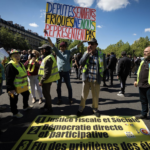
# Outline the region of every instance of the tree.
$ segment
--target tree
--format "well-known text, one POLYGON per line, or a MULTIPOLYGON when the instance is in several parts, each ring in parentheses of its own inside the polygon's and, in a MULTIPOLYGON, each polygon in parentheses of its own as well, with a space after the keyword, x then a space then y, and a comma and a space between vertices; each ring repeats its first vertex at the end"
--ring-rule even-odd
POLYGON ((139 56, 143 56, 143 52, 146 47, 150 45, 150 41, 148 37, 149 36, 144 37, 146 38, 140 37, 141 38, 137 40, 131 45, 131 49, 132 53, 134 49, 135 51, 134 55, 139 56))
POLYGON ((0 32, 0 40, 2 44, 3 47, 7 50, 12 47, 13 43, 13 36, 12 32, 10 32, 7 28, 1 27, 0 32))
POLYGON ((22 35, 17 33, 15 34, 14 34, 11 32, 6 28, 2 27, 0 30, 0 40, 2 44, 3 47, 7 50, 12 48, 17 49, 23 50, 24 49, 29 49, 31 47, 26 39, 25 39, 21 36, 22 35))
POLYGON ((48 43, 44 40, 40 41, 40 46, 44 45, 42 44, 46 44, 48 43))

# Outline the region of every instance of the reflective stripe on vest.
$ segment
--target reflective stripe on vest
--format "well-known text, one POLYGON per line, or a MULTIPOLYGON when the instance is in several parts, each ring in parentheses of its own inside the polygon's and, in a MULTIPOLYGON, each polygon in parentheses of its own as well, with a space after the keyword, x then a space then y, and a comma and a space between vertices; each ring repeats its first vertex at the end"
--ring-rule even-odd
MULTIPOLYGON (((139 81, 139 75, 141 71, 141 68, 144 62, 143 60, 140 64, 139 68, 137 72, 137 84, 139 81)), ((148 80, 149 86, 150 84, 150 68, 149 69, 148 80)), ((149 66, 148 65, 148 67, 149 67, 149 66)))
MULTIPOLYGON (((98 51, 98 56, 99 68, 99 72, 101 76, 102 78, 103 76, 104 67, 103 64, 103 53, 98 51)), ((88 58, 84 67, 83 68, 83 72, 84 74, 87 70, 89 65, 89 58, 88 58)))
POLYGON ((27 76, 27 74, 26 69, 25 69, 23 64, 21 62, 22 67, 14 62, 12 59, 11 61, 6 65, 11 64, 16 68, 19 73, 20 74, 16 75, 14 82, 14 86, 16 87, 20 87, 28 85, 27 76))
MULTIPOLYGON (((35 67, 35 62, 32 66, 32 69, 31 67, 32 61, 31 59, 29 62, 27 71, 32 72, 34 71, 35 67), (30 68, 31 68, 31 69, 30 69, 30 68)), ((36 59, 36 62, 38 62, 38 59, 36 59)))
POLYGON ((58 70, 56 61, 53 55, 48 55, 48 56, 44 58, 41 64, 38 72, 39 80, 41 80, 41 78, 44 74, 44 69, 45 63, 50 57, 53 61, 53 63, 50 77, 46 80, 45 79, 44 83, 49 83, 57 80, 60 79, 59 73, 58 70))

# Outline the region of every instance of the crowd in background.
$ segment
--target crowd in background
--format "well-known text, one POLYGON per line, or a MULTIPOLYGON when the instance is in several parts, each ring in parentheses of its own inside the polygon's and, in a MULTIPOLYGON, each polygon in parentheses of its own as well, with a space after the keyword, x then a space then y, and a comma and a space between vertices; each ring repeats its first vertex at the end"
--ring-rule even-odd
MULTIPOLYGON (((143 59, 139 57, 128 55, 128 57, 125 51, 121 53, 122 58, 116 58, 114 52, 106 55, 96 50, 96 47, 98 44, 96 40, 94 42, 92 41, 88 42, 89 46, 87 49, 88 52, 83 54, 77 51, 76 53, 78 45, 69 51, 66 51, 67 44, 63 41, 60 45, 60 51, 50 42, 51 47, 46 45, 46 47, 42 47, 41 51, 35 50, 27 50, 29 51, 24 50, 20 52, 20 61, 24 66, 27 72, 28 84, 28 88, 32 99, 32 103, 36 102, 35 90, 37 90, 39 97, 39 104, 43 103, 43 98, 50 97, 47 99, 51 99, 50 96, 43 92, 48 88, 50 92, 50 88, 51 84, 43 90, 44 88, 43 83, 47 80, 51 73, 47 70, 53 70, 54 64, 56 60, 58 66, 59 78, 57 81, 57 88, 56 90, 58 95, 58 99, 57 104, 62 104, 61 93, 61 83, 64 82, 66 83, 68 90, 69 100, 71 104, 73 103, 72 96, 72 91, 69 74, 75 72, 76 79, 81 80, 81 74, 83 74, 86 78, 88 74, 88 81, 96 83, 95 80, 98 80, 96 76, 98 76, 93 72, 100 73, 101 75, 102 71, 97 72, 96 69, 98 67, 99 69, 104 67, 103 74, 101 79, 103 82, 103 86, 106 87, 113 86, 114 74, 116 74, 118 79, 121 84, 121 91, 117 95, 121 97, 125 97, 125 86, 128 75, 131 79, 131 74, 137 75, 137 72, 143 59), (44 72, 48 72, 49 76, 47 77, 43 75, 41 82, 39 81, 38 74, 41 64, 45 58, 45 57, 51 54, 51 59, 49 62, 48 68, 49 69, 45 70, 46 63, 43 67, 44 72), (95 65, 102 62, 97 56, 99 56, 102 55, 104 66, 98 66, 95 65), (95 45, 94 53, 92 54, 91 46, 95 45), (88 66, 91 73, 86 74, 88 66), (54 52, 50 51, 52 46, 54 52), (48 51, 48 53, 44 52, 43 49, 48 51), (106 84, 107 81, 109 81, 109 85, 106 84), (68 63, 69 65, 71 67, 68 67, 68 63), (53 58, 55 59, 54 62, 53 58)), ((8 77, 7 75, 10 74, 11 67, 6 67, 10 60, 10 58, 5 58, 0 64, 0 70, 1 74, 0 79, 0 94, 2 94, 3 80, 5 80, 5 73, 7 77, 7 85, 10 80, 11 77, 12 79, 13 73, 8 77)), ((81 115, 84 107, 86 98, 81 99, 81 103, 79 107, 78 116, 81 115), (81 110, 82 107, 82 112, 81 110)), ((18 118, 22 117, 22 115, 17 113, 19 112, 14 109, 14 104, 10 104, 12 108, 11 108, 14 115, 18 118)), ((49 105, 47 100, 44 109, 46 109, 48 104, 51 108, 51 102, 49 105)), ((96 106, 96 110, 94 107, 93 112, 97 112, 97 104, 92 104, 96 106)), ((26 109, 30 109, 33 107, 26 104, 26 109)), ((1 106, 0 106, 0 112, 6 108, 1 106)), ((7 93, 12 88, 7 87, 7 93)), ((12 51, 6 51, 11 55, 12 51)), ((83 82, 84 87, 88 83, 83 82)), ((83 97, 87 97, 82 92, 83 97)), ((84 81, 83 77, 81 81, 84 81)), ((17 99, 15 104, 17 104, 17 99)), ((88 86, 92 87, 93 85, 88 86)), ((51 110, 47 109, 51 112, 51 110)))

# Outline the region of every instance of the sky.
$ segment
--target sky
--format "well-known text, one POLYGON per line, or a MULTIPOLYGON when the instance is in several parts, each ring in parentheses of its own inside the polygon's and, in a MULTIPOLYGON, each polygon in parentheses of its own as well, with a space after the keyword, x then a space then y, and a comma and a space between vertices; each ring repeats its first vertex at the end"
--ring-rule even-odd
MULTIPOLYGON (((107 48, 110 44, 114 44, 121 40, 126 43, 133 44, 136 39, 137 41, 140 37, 144 37, 148 36, 150 39, 150 0, 12 0, 0 0, 0 17, 7 21, 12 21, 25 27, 26 30, 30 29, 34 32, 36 32, 40 35, 44 36, 43 30, 45 26, 45 22, 46 2, 52 2, 70 5, 76 6, 85 7, 96 9, 96 38, 98 42, 98 46, 103 49, 107 48)), ((56 43, 56 38, 51 38, 53 43, 56 43)))

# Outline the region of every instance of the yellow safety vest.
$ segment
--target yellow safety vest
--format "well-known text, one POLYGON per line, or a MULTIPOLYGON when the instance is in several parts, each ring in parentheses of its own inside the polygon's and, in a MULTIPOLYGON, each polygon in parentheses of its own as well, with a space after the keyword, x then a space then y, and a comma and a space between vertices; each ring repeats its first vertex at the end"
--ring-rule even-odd
POLYGON ((50 57, 53 61, 52 69, 50 77, 46 80, 45 79, 44 83, 49 83, 60 79, 59 73, 58 70, 56 61, 53 55, 49 55, 43 59, 38 72, 39 80, 40 81, 42 76, 44 75, 44 67, 46 62, 50 57))
MULTIPOLYGON (((34 71, 35 67, 35 62, 33 65, 31 69, 30 69, 32 62, 32 60, 29 61, 29 62, 27 71, 32 72, 34 71)), ((38 62, 38 59, 36 59, 36 62, 38 62)))
POLYGON ((17 75, 16 76, 14 82, 14 86, 18 88, 23 88, 23 87, 28 85, 27 77, 27 73, 25 68, 23 64, 21 62, 22 67, 14 62, 13 60, 10 61, 8 61, 10 62, 6 65, 11 64, 18 70, 19 74, 17 75))
MULTIPOLYGON (((141 71, 141 68, 144 62, 143 60, 140 64, 137 74, 137 84, 139 81, 139 75, 141 71)), ((150 86, 150 67, 149 69, 148 82, 150 86)))
MULTIPOLYGON (((98 56, 99 68, 99 72, 101 76, 102 78, 103 76, 104 67, 103 62, 103 53, 99 51, 98 52, 98 56)), ((89 58, 88 58, 84 67, 83 68, 83 72, 84 74, 87 70, 89 65, 89 58)))

